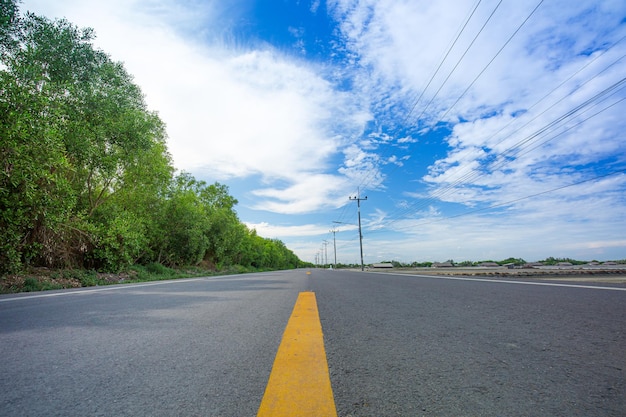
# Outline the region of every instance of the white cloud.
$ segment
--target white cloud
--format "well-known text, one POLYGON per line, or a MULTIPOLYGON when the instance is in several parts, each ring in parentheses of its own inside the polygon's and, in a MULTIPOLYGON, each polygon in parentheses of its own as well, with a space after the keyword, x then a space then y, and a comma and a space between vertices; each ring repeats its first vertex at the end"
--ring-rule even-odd
POLYGON ((321 2, 320 0, 314 0, 312 1, 311 2, 310 10, 313 14, 317 13, 318 10, 320 6, 321 2))
POLYGON ((318 236, 328 233, 328 228, 317 225, 309 224, 294 226, 290 226, 272 225, 266 222, 259 223, 246 223, 249 229, 255 229, 259 235, 270 238, 280 238, 298 236, 296 237, 307 236, 318 236))
MULTIPOLYGON (((445 201, 499 203, 515 195, 549 189, 595 175, 593 171, 580 173, 575 177, 564 167, 589 164, 616 156, 623 161, 623 132, 626 127, 623 102, 595 116, 596 112, 624 97, 624 91, 618 92, 606 102, 595 103, 568 114, 622 77, 621 64, 602 71, 626 50, 623 42, 601 56, 602 51, 623 37, 623 30, 614 30, 626 10, 626 4, 613 2, 577 2, 560 1, 543 3, 492 63, 490 61, 535 7, 535 3, 503 3, 463 58, 459 60, 497 3, 482 3, 411 115, 431 123, 446 113, 446 120, 455 122, 452 135, 447 139, 451 149, 446 156, 434 162, 424 180, 442 188, 432 188, 432 195, 445 201), (487 66, 486 71, 452 109, 460 95, 487 66), (537 172, 550 172, 538 182, 537 172), (556 88, 555 92, 542 101, 544 95, 556 88), (437 92, 436 100, 427 105, 437 92)), ((359 56, 371 80, 366 91, 382 104, 388 100, 382 95, 371 93, 413 90, 412 99, 420 95, 475 2, 457 2, 453 8, 447 2, 337 0, 331 3, 333 11, 344 20, 342 27, 350 48, 359 56)), ((396 101, 411 95, 398 94, 396 101)), ((404 109, 412 108, 413 100, 404 109)))
POLYGON ((145 93, 150 108, 157 110, 167 126, 169 149, 177 167, 203 177, 220 180, 258 176, 271 186, 253 193, 262 198, 257 208, 286 213, 301 212, 335 204, 338 187, 346 182, 339 171, 334 179, 325 175, 331 157, 341 154, 341 149, 362 130, 364 121, 370 118, 368 112, 358 109, 349 93, 336 90, 323 76, 323 69, 281 54, 269 48, 233 47, 220 42, 204 45, 197 39, 187 36, 191 28, 219 24, 215 19, 221 15, 214 2, 206 2, 200 10, 171 1, 149 2, 137 0, 130 2, 63 1, 53 5, 36 0, 31 0, 25 5, 48 16, 66 15, 76 25, 94 27, 98 36, 96 44, 125 65, 145 93), (315 193, 315 198, 306 198, 306 187, 321 186, 326 192, 315 193))
POLYGON ((405 261, 444 261, 451 258, 456 261, 471 260, 504 259, 509 256, 521 257, 529 261, 544 259, 549 256, 589 259, 595 256, 600 259, 622 259, 626 244, 623 239, 604 239, 611 234, 611 229, 621 227, 626 220, 621 208, 606 208, 607 200, 588 199, 573 201, 565 207, 557 195, 543 201, 525 200, 525 206, 513 208, 517 215, 502 216, 502 212, 511 211, 511 207, 466 215, 455 218, 446 218, 434 209, 421 213, 420 219, 403 219, 390 226, 406 236, 385 240, 385 231, 365 230, 364 249, 367 254, 374 250, 386 254, 383 258, 405 261), (596 226, 590 229, 578 226, 582 222, 588 222, 596 226))
MULTIPOLYGON (((598 34, 605 33, 607 22, 617 24, 626 7, 609 2, 579 2, 574 5, 567 1, 543 3, 495 60, 489 62, 534 8, 535 4, 520 2, 502 4, 462 60, 458 61, 494 8, 495 3, 485 3, 480 6, 413 112, 412 117, 423 115, 420 122, 436 120, 446 112, 448 120, 456 121, 460 115, 471 122, 488 114, 526 109, 547 92, 593 57, 584 54, 619 40, 619 32, 602 38, 598 34), (454 108, 449 108, 489 63, 489 68, 454 108), (592 14, 596 16, 585 26, 576 27, 575 21, 592 14), (431 106, 426 106, 443 84, 431 106)), ((366 73, 360 80, 366 84, 365 89, 375 102, 385 103, 391 100, 385 96, 401 85, 400 91, 414 91, 411 95, 399 94, 392 98, 397 102, 412 97, 400 111, 403 116, 427 84, 475 2, 456 2, 453 8, 447 2, 337 0, 330 3, 332 11, 343 19, 342 27, 348 45, 363 63, 366 73)), ((583 73, 570 84, 574 85, 587 75, 583 73)), ((473 141, 482 140, 485 136, 472 136, 473 141)))
POLYGON ((367 182, 368 188, 373 189, 381 186, 383 182, 383 177, 379 167, 380 159, 377 153, 367 151, 368 148, 376 148, 368 141, 364 141, 359 144, 354 144, 347 147, 343 150, 344 156, 344 164, 338 171, 354 183, 367 182))
POLYGON ((279 188, 266 188, 253 191, 253 194, 263 198, 254 208, 258 210, 263 210, 278 213, 293 214, 314 212, 324 208, 337 208, 344 204, 346 199, 346 190, 350 187, 344 177, 322 174, 308 174, 293 181, 287 186, 279 188))

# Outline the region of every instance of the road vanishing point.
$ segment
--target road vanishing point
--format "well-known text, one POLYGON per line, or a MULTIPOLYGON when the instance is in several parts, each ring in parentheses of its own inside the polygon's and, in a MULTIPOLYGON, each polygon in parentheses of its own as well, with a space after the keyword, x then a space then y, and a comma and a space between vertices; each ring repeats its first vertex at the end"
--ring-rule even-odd
POLYGON ((211 277, 0 296, 0 416, 340 416, 625 416, 626 410, 626 285, 542 280, 428 276, 336 270, 299 270, 211 277))

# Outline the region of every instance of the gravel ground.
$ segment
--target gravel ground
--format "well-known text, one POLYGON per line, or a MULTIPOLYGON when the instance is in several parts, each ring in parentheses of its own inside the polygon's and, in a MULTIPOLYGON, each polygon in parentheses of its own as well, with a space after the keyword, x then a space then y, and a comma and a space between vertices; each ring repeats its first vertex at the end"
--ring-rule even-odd
POLYGON ((371 269, 369 271, 401 273, 420 275, 467 276, 489 277, 510 278, 508 279, 524 278, 580 282, 598 282, 607 283, 626 284, 626 265, 617 265, 615 266, 583 266, 561 267, 544 267, 513 269, 509 269, 505 267, 480 267, 424 268, 404 268, 382 269, 371 269))

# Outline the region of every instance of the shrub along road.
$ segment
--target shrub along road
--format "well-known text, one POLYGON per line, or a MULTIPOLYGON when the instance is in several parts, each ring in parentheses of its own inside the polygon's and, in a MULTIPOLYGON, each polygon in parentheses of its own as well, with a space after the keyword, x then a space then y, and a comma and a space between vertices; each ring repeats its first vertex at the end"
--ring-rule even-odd
POLYGON ((0 415, 4 415, 253 416, 257 413, 284 330, 300 291, 314 291, 317 301, 335 402, 339 416, 571 415, 624 416, 626 409, 626 288, 553 286, 520 284, 487 279, 471 280, 326 270, 292 271, 204 278, 96 288, 0 296, 0 348, 4 355, 0 367, 0 415))

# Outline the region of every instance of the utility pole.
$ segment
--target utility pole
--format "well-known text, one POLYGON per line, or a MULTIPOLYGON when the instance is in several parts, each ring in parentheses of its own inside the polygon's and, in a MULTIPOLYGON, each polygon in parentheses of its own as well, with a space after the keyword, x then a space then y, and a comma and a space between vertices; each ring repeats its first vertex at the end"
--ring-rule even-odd
MULTIPOLYGON (((335 263, 335 267, 336 269, 337 261, 337 256, 336 243, 335 234, 337 231, 333 225, 333 230, 330 231, 333 232, 334 250, 335 263)), ((338 221, 334 221, 331 223, 338 224, 344 224, 352 226, 354 226, 353 224, 349 223, 342 222, 338 221)))
POLYGON ((333 229, 329 231, 333 233, 333 238, 334 256, 334 267, 336 270, 337 266, 337 261, 336 242, 336 229, 333 228, 333 229))
POLYGON ((327 246, 329 242, 326 240, 323 241, 324 248, 325 260, 324 267, 328 264, 327 251, 327 246))
POLYGON ((353 201, 357 201, 358 213, 358 222, 359 230, 360 246, 361 266, 361 270, 364 271, 363 251, 362 238, 361 220, 360 209, 360 201, 364 201, 367 200, 367 196, 363 198, 360 198, 360 193, 359 190, 356 197, 349 197, 349 200, 353 201))

